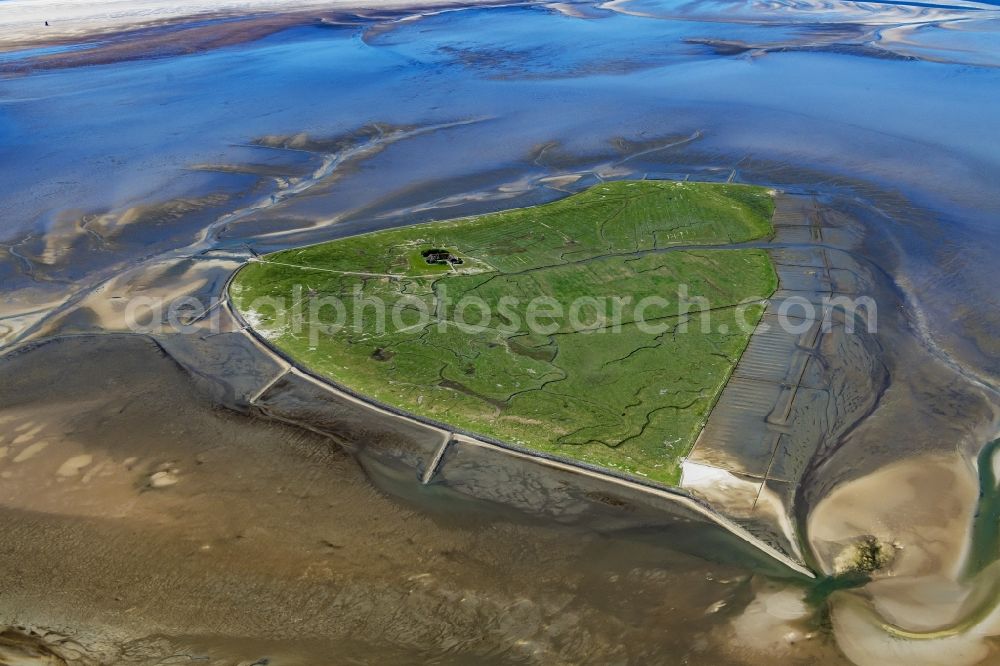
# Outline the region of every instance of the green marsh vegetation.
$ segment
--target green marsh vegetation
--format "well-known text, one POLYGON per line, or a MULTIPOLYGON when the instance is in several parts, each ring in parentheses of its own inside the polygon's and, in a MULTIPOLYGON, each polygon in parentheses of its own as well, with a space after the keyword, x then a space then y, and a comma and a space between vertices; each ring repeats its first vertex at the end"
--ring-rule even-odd
POLYGON ((654 181, 623 181, 602 184, 550 204, 474 217, 398 228, 275 253, 242 268, 230 287, 234 305, 262 336, 308 369, 381 402, 464 429, 530 448, 669 484, 678 483, 682 458, 688 453, 737 362, 778 281, 769 258, 761 248, 716 248, 770 237, 773 200, 767 189, 744 185, 654 181))

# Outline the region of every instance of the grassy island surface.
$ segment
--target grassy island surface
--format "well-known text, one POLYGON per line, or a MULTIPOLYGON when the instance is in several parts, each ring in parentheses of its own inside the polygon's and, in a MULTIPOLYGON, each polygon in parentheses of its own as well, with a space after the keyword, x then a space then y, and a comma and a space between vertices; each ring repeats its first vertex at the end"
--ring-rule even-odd
POLYGON ((773 200, 767 189, 745 185, 654 181, 624 181, 602 184, 549 204, 468 218, 408 226, 275 253, 246 265, 233 280, 230 291, 235 307, 262 336, 306 367, 371 398, 413 413, 519 445, 670 484, 677 484, 681 466, 745 347, 778 280, 764 250, 716 248, 770 237, 773 200))

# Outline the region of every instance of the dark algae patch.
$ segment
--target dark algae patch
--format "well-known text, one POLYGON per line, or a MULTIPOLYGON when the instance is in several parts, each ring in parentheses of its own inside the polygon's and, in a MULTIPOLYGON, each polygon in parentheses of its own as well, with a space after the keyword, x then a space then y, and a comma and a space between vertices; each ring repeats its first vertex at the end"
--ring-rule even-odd
POLYGON ((1000 447, 1000 439, 996 439, 982 449, 978 458, 978 465, 980 485, 980 495, 972 529, 972 541, 966 573, 970 577, 975 575, 1000 558, 1000 492, 992 460, 1000 447))
POLYGON ((518 445, 670 484, 678 483, 682 458, 689 452, 778 282, 768 254, 739 244, 770 237, 773 200, 770 191, 747 185, 654 181, 623 181, 602 184, 549 204, 462 219, 416 225, 278 252, 244 266, 230 287, 234 305, 263 337, 306 367, 371 398, 409 412, 518 445))

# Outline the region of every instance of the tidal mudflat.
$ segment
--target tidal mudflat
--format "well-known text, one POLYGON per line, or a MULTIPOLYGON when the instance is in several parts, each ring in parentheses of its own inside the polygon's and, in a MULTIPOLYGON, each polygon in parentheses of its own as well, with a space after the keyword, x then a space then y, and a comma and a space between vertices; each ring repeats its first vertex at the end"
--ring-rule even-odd
MULTIPOLYGON (((31 654, 37 663, 158 663, 187 656, 222 663, 406 662, 641 663, 941 663, 990 663, 997 658, 993 534, 992 443, 998 432, 997 204, 999 189, 996 8, 988 3, 791 5, 635 2, 489 7, 434 13, 328 12, 249 18, 243 40, 206 15, 188 36, 173 23, 140 33, 5 53, 0 61, 0 168, 3 383, 0 395, 3 534, 0 654, 9 661, 31 654), (546 203, 606 181, 642 178, 749 184, 780 191, 795 201, 777 215, 771 257, 783 286, 773 297, 869 294, 878 303, 878 332, 850 337, 838 325, 822 335, 760 340, 760 360, 785 352, 794 372, 759 363, 736 372, 737 384, 774 399, 753 430, 727 420, 707 433, 742 427, 760 447, 734 459, 701 440, 691 456, 706 468, 700 490, 745 526, 783 525, 786 542, 819 577, 817 585, 790 580, 739 554, 741 545, 717 532, 550 520, 524 509, 534 500, 493 489, 495 501, 463 499, 320 435, 269 419, 254 403, 288 410, 291 393, 266 388, 275 371, 247 349, 232 321, 211 321, 232 272, 254 256, 383 229, 546 203), (184 298, 200 301, 176 331, 154 306, 184 298), (139 298, 146 304, 138 336, 133 327, 139 298), (145 49, 170 31, 169 49, 145 49)), ((623 510, 614 497, 600 496, 608 512, 623 510)))

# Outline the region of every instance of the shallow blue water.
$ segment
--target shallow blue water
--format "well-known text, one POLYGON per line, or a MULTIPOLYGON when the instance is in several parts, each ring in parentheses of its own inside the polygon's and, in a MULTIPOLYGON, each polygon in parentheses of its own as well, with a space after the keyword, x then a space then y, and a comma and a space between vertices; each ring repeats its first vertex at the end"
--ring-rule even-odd
MULTIPOLYGON (((771 53, 759 57, 714 55, 705 47, 684 42, 687 37, 762 42, 809 43, 809 29, 798 12, 783 25, 664 20, 610 13, 603 19, 576 19, 540 8, 501 8, 451 12, 410 23, 364 41, 359 29, 297 28, 255 43, 190 56, 38 73, 0 81, 0 167, 9 186, 0 200, 5 210, 4 233, 22 228, 69 193, 77 206, 110 206, 157 188, 192 162, 225 159, 230 147, 264 134, 343 132, 371 120, 399 124, 493 117, 488 134, 499 139, 477 147, 485 162, 518 158, 533 142, 556 139, 584 147, 615 135, 686 133, 701 129, 718 150, 813 163, 868 176, 956 203, 989 204, 995 197, 975 197, 977 189, 997 186, 1000 130, 1000 69, 886 60, 830 53, 771 53), (26 201, 26 191, 45 197, 26 201)), ((949 30, 948 46, 968 34, 973 49, 983 51, 982 34, 949 30)))
POLYGON ((183 56, 65 69, 29 70, 34 52, 5 58, 29 69, 0 78, 0 211, 0 238, 44 232, 58 217, 203 192, 207 180, 188 169, 197 164, 254 161, 245 145, 263 135, 332 136, 372 122, 415 126, 474 119, 478 121, 395 143, 325 193, 287 206, 295 215, 332 216, 368 207, 397 194, 418 203, 421 184, 435 183, 435 196, 459 195, 469 174, 481 174, 477 186, 500 187, 535 169, 531 151, 550 141, 579 154, 606 154, 613 138, 696 137, 687 153, 629 163, 635 175, 711 175, 761 181, 771 177, 750 165, 761 162, 810 172, 812 181, 848 177, 903 196, 923 208, 922 222, 894 219, 896 239, 924 297, 945 311, 957 298, 968 308, 998 312, 992 260, 1000 243, 1000 67, 1000 42, 996 9, 985 3, 828 4, 821 7, 643 0, 578 18, 542 6, 467 9, 371 28, 310 25, 289 29, 259 41, 183 56), (721 40, 754 48, 726 56, 691 40, 721 40))

